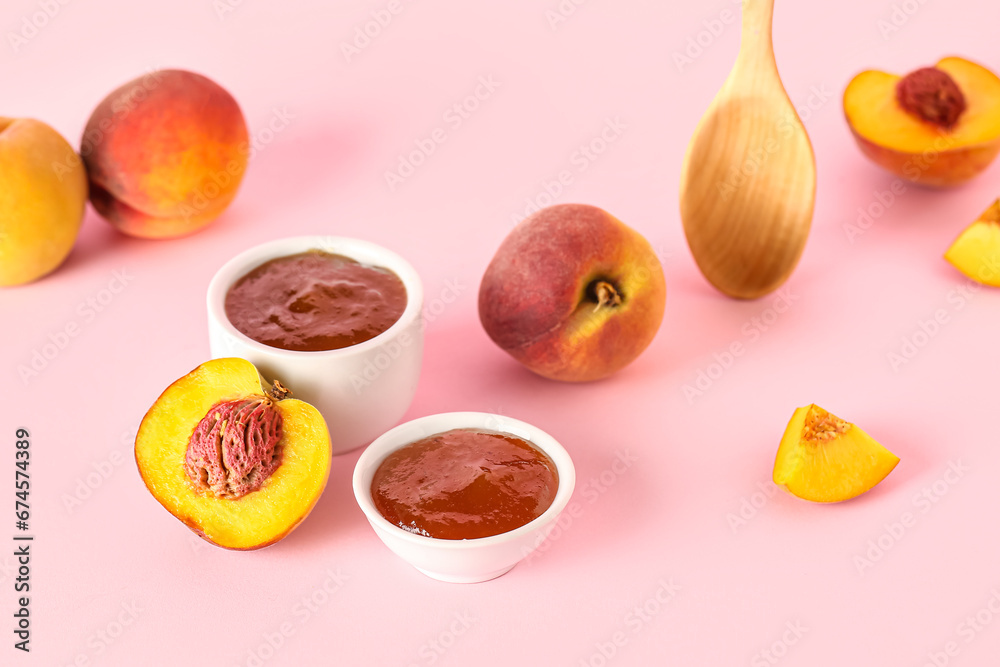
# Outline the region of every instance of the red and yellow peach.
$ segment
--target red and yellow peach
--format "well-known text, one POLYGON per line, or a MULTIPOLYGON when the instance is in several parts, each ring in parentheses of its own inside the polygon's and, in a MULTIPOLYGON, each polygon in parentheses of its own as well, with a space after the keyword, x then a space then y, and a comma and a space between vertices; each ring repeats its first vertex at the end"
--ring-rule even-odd
POLYGON ((664 313, 666 289, 662 268, 656 254, 643 236, 598 207, 579 204, 566 204, 545 208, 521 222, 505 239, 485 272, 479 291, 479 313, 482 325, 491 339, 529 369, 545 377, 565 381, 590 381, 608 376, 632 362, 650 344, 660 325, 664 313))
POLYGON ((89 174, 92 203, 99 213, 124 233, 145 238, 169 238, 194 233, 216 218, 234 198, 245 171, 249 155, 248 130, 242 113, 234 98, 220 86, 202 75, 181 70, 159 70, 125 84, 106 97, 93 112, 83 135, 81 153, 89 174))

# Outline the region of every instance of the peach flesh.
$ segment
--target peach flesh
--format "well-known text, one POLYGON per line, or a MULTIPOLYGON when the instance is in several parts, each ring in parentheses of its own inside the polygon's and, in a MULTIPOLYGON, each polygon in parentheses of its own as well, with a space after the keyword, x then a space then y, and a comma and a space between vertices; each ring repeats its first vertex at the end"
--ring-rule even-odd
POLYGON ((941 60, 932 68, 921 68, 904 77, 874 70, 865 71, 854 77, 844 92, 843 107, 851 131, 864 155, 883 168, 904 179, 924 186, 947 187, 963 183, 984 171, 1000 152, 1000 78, 983 66, 961 58, 949 57, 941 60), (955 85, 947 84, 946 77, 955 85))
POLYGON ((223 358, 205 362, 170 385, 153 404, 141 422, 135 442, 135 456, 140 475, 148 490, 161 505, 198 535, 220 547, 237 550, 259 549, 281 540, 306 518, 323 492, 329 475, 331 460, 330 438, 324 419, 314 407, 294 398, 276 381, 268 384, 249 361, 237 358, 223 358), (267 396, 282 420, 281 438, 272 447, 280 452, 280 463, 257 489, 237 498, 218 495, 192 480, 184 464, 193 434, 203 419, 220 403, 256 401, 267 396))

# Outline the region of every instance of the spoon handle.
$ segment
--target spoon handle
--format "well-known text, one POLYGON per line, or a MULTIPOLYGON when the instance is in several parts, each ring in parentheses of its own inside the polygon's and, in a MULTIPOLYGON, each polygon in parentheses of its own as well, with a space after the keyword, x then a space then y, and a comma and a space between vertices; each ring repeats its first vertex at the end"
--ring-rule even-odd
POLYGON ((745 85, 757 84, 752 79, 752 71, 770 74, 777 71, 773 50, 772 35, 772 24, 774 0, 742 0, 742 23, 740 52, 734 70, 741 70, 734 82, 742 80, 745 85))

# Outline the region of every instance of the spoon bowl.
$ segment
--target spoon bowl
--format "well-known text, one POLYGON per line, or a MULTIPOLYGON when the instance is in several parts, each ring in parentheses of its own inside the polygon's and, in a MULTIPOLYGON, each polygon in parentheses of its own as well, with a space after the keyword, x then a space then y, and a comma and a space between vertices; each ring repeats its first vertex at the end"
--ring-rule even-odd
POLYGON ((772 49, 771 26, 774 0, 744 0, 741 48, 735 66, 701 120, 688 147, 682 172, 680 199, 681 216, 688 244, 700 270, 717 289, 732 297, 750 299, 766 295, 784 283, 795 268, 807 240, 814 208, 816 179, 815 160, 808 136, 781 83, 772 49))

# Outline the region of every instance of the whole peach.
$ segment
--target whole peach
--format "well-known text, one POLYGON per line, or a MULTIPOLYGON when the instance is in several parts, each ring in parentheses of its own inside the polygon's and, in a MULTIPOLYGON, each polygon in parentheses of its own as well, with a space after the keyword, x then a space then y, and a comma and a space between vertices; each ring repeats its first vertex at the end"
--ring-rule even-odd
POLYGON ((159 70, 125 84, 106 97, 92 113, 82 137, 81 153, 89 174, 92 204, 102 216, 126 234, 147 238, 169 238, 194 233, 215 219, 233 200, 246 169, 249 153, 248 133, 244 117, 236 101, 226 90, 204 76, 183 70, 159 70))
POLYGON ((490 338, 529 369, 545 377, 565 381, 590 381, 608 376, 632 362, 652 341, 661 323, 665 306, 666 286, 660 262, 646 239, 605 211, 589 205, 567 204, 548 207, 523 220, 505 239, 485 272, 479 291, 479 319, 490 338))
POLYGON ((0 117, 0 286, 18 285, 33 281, 51 272, 63 262, 75 243, 84 213, 87 199, 87 180, 83 166, 70 145, 58 132, 46 124, 33 119, 13 119, 0 117))

